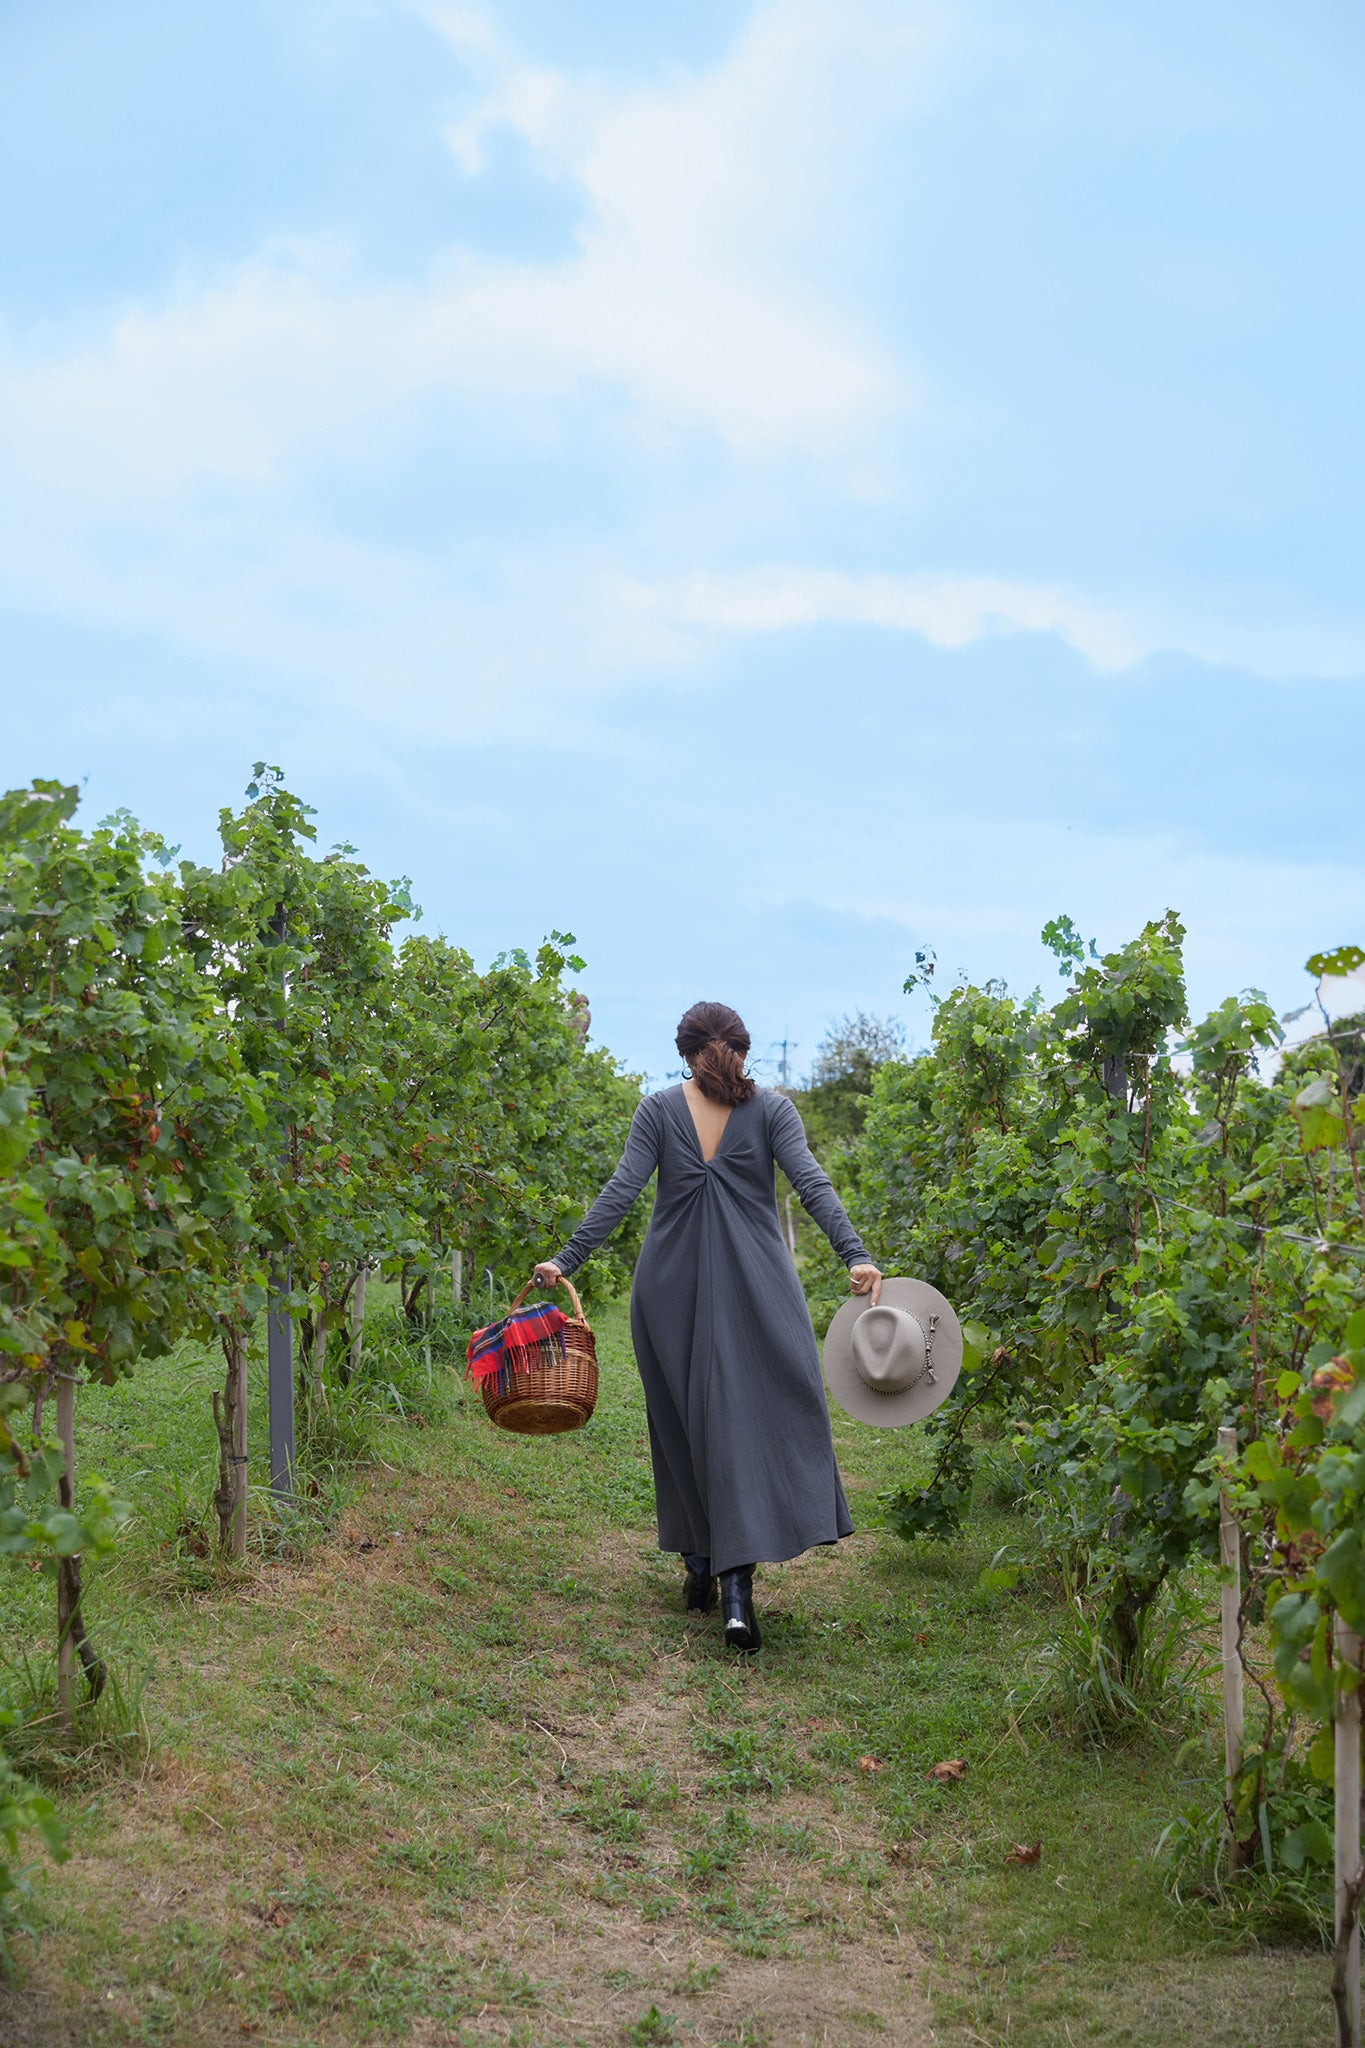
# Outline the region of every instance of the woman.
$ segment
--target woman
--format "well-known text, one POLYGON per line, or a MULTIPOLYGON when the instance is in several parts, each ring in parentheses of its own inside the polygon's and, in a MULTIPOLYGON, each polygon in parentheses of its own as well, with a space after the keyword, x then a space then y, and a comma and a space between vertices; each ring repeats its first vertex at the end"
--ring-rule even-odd
POLYGON ((802 1289, 777 1218, 774 1165, 780 1165, 803 1204, 849 1268, 852 1292, 878 1298, 882 1283, 829 1181, 810 1153, 795 1105, 777 1091, 759 1089, 743 1069, 751 1038, 737 1012, 722 1003, 697 1003, 684 1015, 676 1037, 691 1078, 639 1103, 620 1165, 581 1225, 558 1256, 535 1267, 535 1280, 547 1286, 572 1273, 617 1228, 657 1169, 656 1202, 631 1293, 632 1337, 646 1396, 661 1548, 684 1556, 688 1608, 710 1609, 718 1577, 726 1641, 739 1650, 756 1650, 761 1642, 751 1594, 755 1561, 782 1561, 853 1532, 836 1464, 817 1344, 802 1289))

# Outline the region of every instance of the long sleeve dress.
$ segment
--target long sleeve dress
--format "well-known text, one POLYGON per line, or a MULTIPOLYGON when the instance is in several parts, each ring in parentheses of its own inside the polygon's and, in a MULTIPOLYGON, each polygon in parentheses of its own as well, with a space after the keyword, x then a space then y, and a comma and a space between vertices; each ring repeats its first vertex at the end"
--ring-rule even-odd
POLYGON ((707 1162, 681 1085, 641 1100, 620 1165, 555 1262, 568 1276, 618 1227, 656 1170, 658 1182, 652 1219, 635 1273, 631 1304, 632 1339, 646 1396, 661 1550, 707 1556, 715 1573, 758 1561, 783 1561, 854 1530, 835 1460, 817 1342, 798 1275, 780 1229, 773 1167, 780 1164, 804 1206, 848 1266, 868 1256, 829 1180, 810 1152, 797 1108, 777 1091, 763 1090, 731 1110, 715 1156, 707 1162))

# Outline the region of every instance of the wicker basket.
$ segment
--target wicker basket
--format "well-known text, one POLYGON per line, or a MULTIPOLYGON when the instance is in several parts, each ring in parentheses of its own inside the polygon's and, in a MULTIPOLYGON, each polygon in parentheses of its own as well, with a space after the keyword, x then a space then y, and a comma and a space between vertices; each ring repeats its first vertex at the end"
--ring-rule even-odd
MULTIPOLYGON (((519 1433, 537 1435, 561 1433, 581 1428, 592 1416, 597 1398, 598 1378, 594 1335, 583 1314, 581 1300, 567 1277, 560 1281, 569 1294, 573 1313, 557 1338, 545 1338, 536 1346, 535 1363, 529 1371, 506 1366, 479 1381, 486 1412, 496 1426, 519 1433)), ((513 1302, 513 1309, 520 1307, 533 1289, 530 1282, 513 1302)))

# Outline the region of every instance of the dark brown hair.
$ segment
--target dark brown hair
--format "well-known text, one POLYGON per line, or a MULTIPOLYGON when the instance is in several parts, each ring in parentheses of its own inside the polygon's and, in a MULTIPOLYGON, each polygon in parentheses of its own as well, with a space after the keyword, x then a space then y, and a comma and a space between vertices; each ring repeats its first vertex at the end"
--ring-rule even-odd
POLYGON ((732 1107, 748 1100, 756 1093, 756 1083, 743 1069, 750 1047, 750 1035, 736 1010, 720 1002, 699 1002, 690 1008, 679 1023, 676 1038, 677 1049, 690 1066, 699 1089, 707 1098, 732 1107))

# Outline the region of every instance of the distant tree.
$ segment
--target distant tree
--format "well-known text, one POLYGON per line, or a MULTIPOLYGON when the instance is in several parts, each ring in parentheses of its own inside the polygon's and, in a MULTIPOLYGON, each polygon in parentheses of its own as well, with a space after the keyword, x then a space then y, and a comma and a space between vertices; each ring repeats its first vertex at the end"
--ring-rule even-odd
POLYGON ((894 1062, 903 1062, 908 1058, 903 1027, 897 1019, 874 1016, 859 1010, 846 1015, 831 1026, 819 1044, 807 1081, 792 1095, 804 1119, 813 1148, 821 1155, 832 1146, 855 1140, 863 1129, 867 1098, 877 1069, 894 1062))
POLYGON ((1302 1041, 1285 1052, 1280 1065, 1280 1079, 1285 1086, 1291 1081, 1306 1082, 1318 1073, 1339 1071, 1350 1096, 1354 1099, 1365 1093, 1365 1011, 1333 1020, 1330 1027, 1302 1041))

